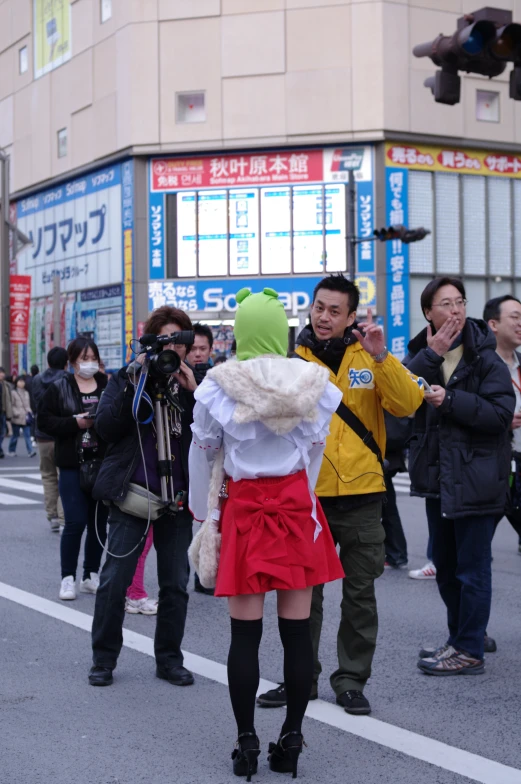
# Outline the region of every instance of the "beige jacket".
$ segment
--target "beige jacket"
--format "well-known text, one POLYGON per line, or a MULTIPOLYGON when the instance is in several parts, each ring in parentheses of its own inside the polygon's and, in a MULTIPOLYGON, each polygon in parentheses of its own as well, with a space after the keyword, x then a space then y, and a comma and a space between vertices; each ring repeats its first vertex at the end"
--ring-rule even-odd
POLYGON ((31 409, 29 392, 25 389, 14 388, 11 393, 12 407, 12 423, 22 426, 26 426, 26 418, 28 413, 32 413, 31 409))

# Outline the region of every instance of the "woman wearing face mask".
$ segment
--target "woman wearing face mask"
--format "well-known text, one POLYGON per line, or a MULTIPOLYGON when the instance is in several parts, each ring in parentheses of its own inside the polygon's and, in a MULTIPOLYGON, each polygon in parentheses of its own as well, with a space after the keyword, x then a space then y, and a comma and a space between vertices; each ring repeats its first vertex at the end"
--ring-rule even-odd
POLYGON ((8 455, 12 457, 16 457, 16 451, 18 439, 22 430, 29 457, 35 457, 36 453, 33 448, 31 441, 31 422, 33 415, 31 408, 30 398, 29 393, 25 387, 25 380, 19 377, 11 394, 12 406, 12 423, 13 433, 9 443, 9 448, 8 455))
MULTIPOLYGON (((102 548, 95 530, 96 504, 91 495, 83 490, 80 481, 80 463, 102 458, 105 450, 105 445, 94 429, 94 413, 107 383, 107 377, 99 371, 100 357, 98 349, 93 340, 85 337, 79 337, 71 341, 67 349, 69 363, 73 373, 69 373, 49 387, 42 401, 38 414, 38 428, 55 439, 55 459, 59 472, 59 489, 65 516, 65 525, 61 539, 61 565, 62 577, 59 599, 72 600, 76 598, 76 572, 83 531, 87 528, 83 569, 83 578, 80 583, 80 592, 95 594, 99 583, 98 573, 102 554, 102 548)), ((100 504, 98 510, 98 534, 103 543, 106 537, 106 508, 100 504)))

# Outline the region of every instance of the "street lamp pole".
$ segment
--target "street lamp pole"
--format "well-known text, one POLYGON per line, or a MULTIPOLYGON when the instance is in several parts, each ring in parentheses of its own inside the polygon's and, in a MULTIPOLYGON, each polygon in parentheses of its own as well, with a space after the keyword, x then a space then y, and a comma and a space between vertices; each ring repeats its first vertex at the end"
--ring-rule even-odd
POLYGON ((0 148, 1 182, 0 250, 0 359, 2 366, 8 370, 10 366, 10 349, 9 300, 10 265, 9 220, 9 158, 0 148))
POLYGON ((354 282, 356 275, 356 247, 357 243, 356 234, 356 190, 354 173, 353 169, 349 169, 348 176, 347 198, 348 202, 347 216, 348 220, 347 233, 347 265, 348 279, 354 282))

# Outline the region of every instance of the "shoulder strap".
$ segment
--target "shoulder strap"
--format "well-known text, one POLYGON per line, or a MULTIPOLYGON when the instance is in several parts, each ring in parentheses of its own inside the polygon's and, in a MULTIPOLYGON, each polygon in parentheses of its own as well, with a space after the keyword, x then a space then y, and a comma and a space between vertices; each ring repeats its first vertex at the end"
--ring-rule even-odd
POLYGON ((381 451, 372 433, 354 413, 341 401, 335 412, 355 433, 370 450, 374 453, 383 469, 384 463, 381 451))
MULTIPOLYGON (((342 400, 334 413, 344 421, 362 441, 375 455, 383 470, 384 468, 384 460, 380 449, 372 433, 354 413, 342 400)), ((292 356, 303 360, 304 361, 309 361, 295 352, 292 356)))

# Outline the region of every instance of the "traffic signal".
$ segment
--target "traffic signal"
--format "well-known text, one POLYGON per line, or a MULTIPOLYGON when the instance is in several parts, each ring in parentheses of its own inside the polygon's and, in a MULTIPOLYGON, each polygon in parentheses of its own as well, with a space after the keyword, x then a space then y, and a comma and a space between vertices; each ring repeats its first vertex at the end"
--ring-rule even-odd
POLYGON ((442 67, 434 76, 425 80, 424 85, 431 89, 436 102, 453 105, 460 101, 461 81, 458 72, 476 73, 491 78, 498 76, 505 70, 507 62, 515 62, 515 67, 510 77, 510 97, 516 100, 521 100, 521 25, 512 22, 512 13, 506 9, 484 8, 458 19, 457 31, 450 36, 440 35, 431 42, 415 46, 412 53, 417 57, 430 57, 434 64, 442 67))
POLYGON ((395 225, 385 228, 374 230, 373 235, 380 241, 399 240, 405 244, 409 244, 423 239, 432 232, 422 227, 415 229, 409 229, 402 225, 395 225))

